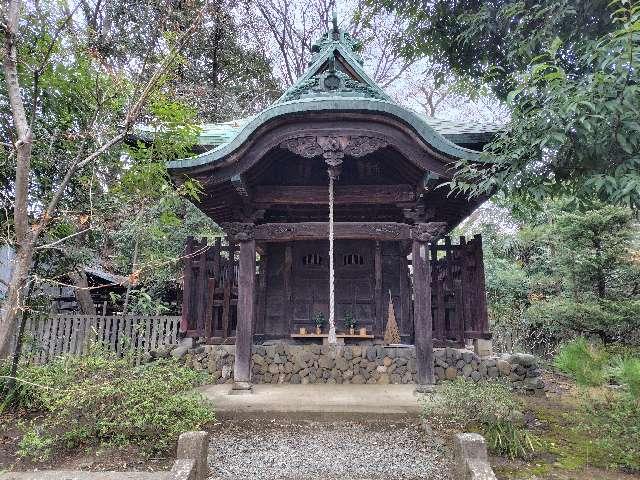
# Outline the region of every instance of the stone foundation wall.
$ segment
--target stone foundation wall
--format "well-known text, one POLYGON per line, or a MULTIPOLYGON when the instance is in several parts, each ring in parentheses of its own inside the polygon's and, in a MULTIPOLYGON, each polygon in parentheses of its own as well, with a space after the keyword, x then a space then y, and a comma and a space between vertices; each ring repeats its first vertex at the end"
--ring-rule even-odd
MULTIPOLYGON (((294 345, 279 344, 267 346, 254 344, 252 358, 252 383, 282 383, 305 384, 311 383, 394 384, 407 384, 415 382, 416 370, 415 350, 413 346, 399 347, 371 346, 346 346, 294 345)), ((434 372, 437 382, 462 376, 475 381, 485 378, 505 378, 515 389, 533 393, 542 393, 544 388, 536 358, 526 354, 480 357, 473 352, 465 349, 443 348, 434 350, 434 372)), ((193 348, 180 354, 187 365, 201 371, 207 369, 215 383, 232 383, 235 345, 208 345, 193 348)))

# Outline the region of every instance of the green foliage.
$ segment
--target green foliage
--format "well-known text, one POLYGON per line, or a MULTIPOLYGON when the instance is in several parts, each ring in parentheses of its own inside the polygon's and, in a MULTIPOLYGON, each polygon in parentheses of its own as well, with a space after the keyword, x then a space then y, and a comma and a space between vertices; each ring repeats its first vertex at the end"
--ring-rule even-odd
POLYGON ((544 211, 516 211, 516 218, 522 222, 514 228, 493 223, 494 214, 481 225, 483 243, 489 313, 496 346, 507 351, 524 350, 544 355, 553 355, 561 342, 581 335, 599 339, 606 343, 620 342, 632 345, 640 343, 640 264, 637 251, 640 236, 630 209, 593 202, 591 209, 575 210, 566 201, 546 202, 544 211))
POLYGON ((571 374, 579 385, 586 386, 598 386, 603 384, 606 379, 605 367, 609 361, 609 357, 606 351, 587 342, 584 338, 580 337, 563 345, 555 359, 555 366, 565 373, 571 374))
POLYGON ((448 0, 435 0, 427 3, 416 0, 379 0, 370 2, 394 10, 409 22, 401 45, 406 56, 424 55, 439 59, 458 74, 467 76, 474 80, 482 79, 491 82, 495 91, 504 99, 517 83, 517 73, 526 69, 532 59, 550 50, 556 51, 566 69, 576 74, 582 72, 576 54, 583 42, 595 39, 611 31, 614 27, 609 20, 608 0, 595 0, 587 2, 578 2, 570 0, 543 0, 532 3, 518 0, 471 0, 463 2, 452 2, 448 0))
POLYGON ((490 447, 494 452, 516 458, 526 458, 533 453, 535 440, 521 424, 515 413, 523 407, 513 395, 508 385, 497 381, 484 381, 476 383, 459 378, 452 381, 443 383, 434 397, 424 399, 422 413, 425 420, 436 423, 442 427, 465 431, 476 429, 486 436, 490 447))
POLYGON ((627 255, 630 249, 631 229, 631 212, 627 209, 606 205, 595 205, 584 211, 562 211, 556 217, 554 225, 549 232, 556 246, 554 252, 559 262, 559 266, 569 279, 574 295, 581 291, 590 290, 602 298, 606 296, 608 287, 613 286, 622 269, 629 266, 627 255))
POLYGON ((440 59, 457 74, 469 76, 478 83, 488 82, 509 105, 512 114, 509 124, 486 149, 484 159, 489 163, 460 161, 453 185, 460 192, 473 195, 501 190, 524 205, 541 207, 543 199, 553 196, 572 196, 577 204, 597 198, 624 205, 640 205, 640 127, 638 120, 640 113, 640 10, 637 0, 578 2, 567 0, 544 0, 532 3, 517 0, 452 2, 443 0, 426 3, 415 0, 380 0, 375 2, 398 12, 408 20, 409 26, 402 44, 407 56, 423 55, 440 59))
POLYGON ((321 312, 319 312, 314 315, 314 322, 317 327, 321 327, 323 326, 325 322, 325 318, 323 313, 321 312))
POLYGON ((610 372, 617 382, 627 387, 629 394, 633 399, 640 400, 640 358, 630 357, 617 357, 614 361, 610 372))
POLYGON ((353 315, 352 311, 347 311, 344 313, 344 317, 343 322, 346 329, 355 328, 357 324, 357 322, 353 315))
POLYGON ((620 342, 634 344, 640 342, 639 330, 640 322, 640 300, 603 300, 595 298, 582 300, 577 302, 571 298, 559 297, 533 303, 526 311, 522 320, 524 327, 531 335, 525 344, 531 349, 543 353, 552 353, 557 345, 564 340, 581 335, 597 338, 605 342, 620 342))
POLYGON ((493 164, 487 169, 462 161, 454 183, 460 190, 469 193, 487 192, 500 189, 527 205, 539 205, 544 197, 564 195, 571 196, 577 204, 595 198, 623 205, 640 206, 640 125, 637 120, 640 114, 640 43, 638 33, 640 26, 640 10, 635 2, 613 1, 617 10, 612 14, 616 29, 596 40, 581 43, 577 52, 576 63, 582 74, 577 76, 567 69, 556 47, 532 59, 526 70, 521 72, 519 84, 509 93, 508 100, 512 108, 511 120, 508 126, 486 150, 484 157, 493 164))
POLYGON ((37 418, 24 424, 20 448, 20 455, 38 458, 46 457, 57 450, 67 450, 104 445, 124 446, 135 445, 150 454, 169 451, 182 431, 195 430, 214 420, 213 408, 191 389, 203 381, 202 375, 173 361, 164 360, 136 367, 127 358, 118 359, 108 354, 96 351, 84 357, 61 357, 43 366, 27 366, 20 371, 18 393, 12 396, 12 407, 40 413, 37 418))
POLYGON ((527 430, 515 424, 511 420, 491 422, 483 426, 483 433, 487 440, 490 449, 497 454, 508 457, 512 459, 519 458, 529 458, 535 450, 536 441, 527 430))
POLYGON ((601 397, 585 394, 580 405, 580 421, 576 427, 583 437, 589 438, 593 446, 592 454, 599 463, 608 468, 622 468, 634 472, 640 472, 640 404, 627 396, 623 395, 612 394, 601 397))

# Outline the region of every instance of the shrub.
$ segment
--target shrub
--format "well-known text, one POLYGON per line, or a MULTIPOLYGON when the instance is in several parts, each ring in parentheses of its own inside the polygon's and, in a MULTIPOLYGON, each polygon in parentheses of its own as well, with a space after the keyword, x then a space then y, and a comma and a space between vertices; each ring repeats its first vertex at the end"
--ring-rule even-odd
POLYGON ((215 419, 212 407, 193 391, 193 387, 201 383, 204 376, 171 360, 163 360, 146 365, 134 366, 127 360, 100 353, 95 353, 85 357, 61 357, 46 365, 25 367, 19 374, 20 391, 14 398, 13 406, 42 413, 41 417, 24 425, 20 451, 21 455, 42 458, 56 449, 72 449, 85 446, 112 445, 116 446, 135 445, 148 454, 167 452, 173 445, 182 431, 198 429, 215 419))
POLYGON ((580 337, 563 345, 555 359, 554 363, 557 368, 566 373, 572 375, 578 384, 584 386, 598 386, 603 384, 607 378, 605 370, 609 360, 609 356, 604 349, 595 346, 586 341, 586 339, 580 337))
POLYGON ((534 302, 526 311, 523 320, 525 324, 529 339, 527 347, 540 354, 553 354, 556 347, 565 340, 579 336, 594 337, 606 343, 617 342, 634 345, 640 344, 640 300, 610 300, 590 298, 586 298, 578 302, 568 298, 554 298, 549 300, 534 302))
POLYGON ((627 386, 631 399, 640 400, 640 358, 628 357, 617 357, 612 368, 612 376, 621 384, 627 386))
POLYGON ((453 381, 443 383, 437 395, 423 401, 423 417, 427 420, 443 427, 461 430, 477 429, 486 436, 490 449, 499 454, 524 458, 530 455, 534 450, 533 438, 522 425, 517 413, 521 406, 520 402, 514 397, 508 385, 499 381, 472 382, 459 378, 453 381))

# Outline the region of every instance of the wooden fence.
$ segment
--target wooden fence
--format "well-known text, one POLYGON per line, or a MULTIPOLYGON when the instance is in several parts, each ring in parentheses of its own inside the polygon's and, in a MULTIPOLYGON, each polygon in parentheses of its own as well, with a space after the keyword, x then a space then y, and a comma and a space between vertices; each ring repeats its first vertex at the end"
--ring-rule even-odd
POLYGON ((441 346, 457 345, 463 347, 465 339, 490 338, 487 310, 482 244, 481 235, 475 235, 473 239, 468 240, 462 235, 457 245, 452 244, 451 238, 447 236, 442 244, 431 244, 431 268, 432 280, 431 284, 433 329, 434 344, 441 346))
POLYGON ((56 356, 63 354, 80 355, 85 354, 92 345, 99 345, 121 357, 128 352, 133 354, 136 363, 140 363, 144 353, 164 345, 177 343, 177 338, 181 316, 99 316, 77 315, 52 315, 44 319, 28 319, 25 325, 22 358, 35 363, 44 363, 56 356))

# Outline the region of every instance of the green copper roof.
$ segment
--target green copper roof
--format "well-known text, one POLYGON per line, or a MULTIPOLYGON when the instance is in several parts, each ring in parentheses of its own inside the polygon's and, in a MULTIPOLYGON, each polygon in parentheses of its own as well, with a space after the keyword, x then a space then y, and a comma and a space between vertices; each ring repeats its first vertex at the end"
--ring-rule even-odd
POLYGON ((304 112, 323 112, 327 111, 342 112, 354 111, 359 112, 365 111, 383 114, 396 118, 406 123, 430 145, 435 149, 446 155, 456 158, 463 158, 476 161, 480 159, 479 152, 462 147, 451 142, 441 135, 422 118, 415 113, 396 104, 388 101, 368 98, 320 97, 312 97, 294 101, 282 103, 276 103, 259 114, 243 127, 239 131, 230 142, 222 144, 215 148, 202 154, 190 158, 168 162, 168 169, 177 169, 190 168, 214 163, 231 153, 243 144, 258 127, 276 118, 304 112))
MULTIPOLYGON (((441 135, 451 142, 464 145, 478 143, 484 143, 490 140, 492 136, 503 128, 503 125, 495 123, 472 123, 434 117, 423 116, 416 114, 428 125, 441 135)), ((200 125, 201 133, 198 138, 197 144, 212 147, 217 147, 230 142, 254 117, 245 118, 222 123, 208 124, 200 125)))
MULTIPOLYGON (((249 117, 241 119, 226 122, 205 124, 200 125, 200 133, 197 140, 197 145, 213 147, 221 145, 230 142, 238 133, 253 117, 249 117)), ((135 127, 135 134, 142 139, 151 141, 155 132, 154 128, 144 125, 139 125, 135 127)))
POLYGON ((280 103, 312 97, 358 97, 392 101, 390 97, 368 76, 362 67, 363 61, 358 52, 362 45, 347 33, 337 27, 337 20, 334 15, 332 30, 323 35, 312 47, 312 54, 307 71, 289 88, 276 103, 280 103))
MULTIPOLYGON (((503 128, 502 124, 486 122, 482 123, 478 122, 473 123, 420 115, 415 114, 430 127, 451 142, 462 146, 466 145, 487 143, 498 132, 503 128)), ((243 128, 255 118, 255 116, 225 122, 204 124, 200 125, 201 132, 197 140, 197 145, 214 148, 227 144, 236 137, 243 128)), ((137 126, 135 130, 139 137, 150 140, 153 135, 153 129, 146 126, 137 126)))
MULTIPOLYGON (((337 28, 337 21, 334 16, 333 28, 319 39, 312 47, 312 54, 307 71, 273 104, 254 117, 218 124, 205 125, 197 143, 204 146, 213 146, 213 149, 191 158, 167 162, 168 169, 184 169, 215 163, 235 151, 261 126, 277 118, 309 112, 369 112, 393 117, 409 125, 431 147, 449 157, 479 160, 479 152, 460 146, 485 143, 497 129, 491 126, 487 132, 487 126, 468 125, 439 119, 426 118, 395 103, 364 71, 359 53, 361 45, 347 33, 337 28)), ((153 132, 141 130, 141 134, 153 135, 153 132)))

